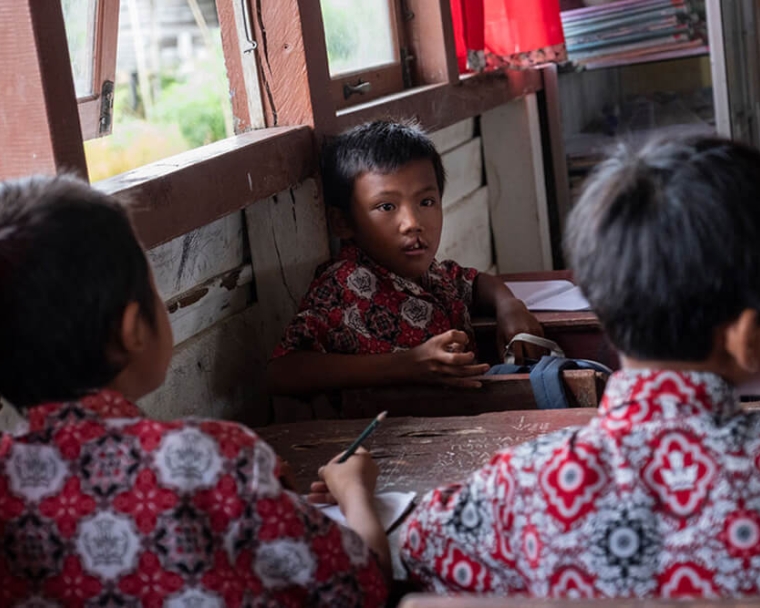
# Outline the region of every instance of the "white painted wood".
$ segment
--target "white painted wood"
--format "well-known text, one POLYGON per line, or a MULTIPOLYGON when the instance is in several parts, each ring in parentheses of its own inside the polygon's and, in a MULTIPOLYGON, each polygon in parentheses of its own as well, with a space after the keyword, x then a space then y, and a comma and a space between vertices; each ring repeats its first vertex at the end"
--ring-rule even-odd
POLYGON ((259 342, 254 346, 267 358, 281 339, 284 329, 298 310, 301 301, 314 277, 315 267, 329 259, 328 235, 324 210, 315 181, 309 179, 301 185, 250 206, 245 211, 257 297, 258 321, 260 325, 259 342))
POLYGON ((473 139, 475 127, 475 118, 469 118, 429 134, 428 135, 435 145, 439 153, 443 154, 473 139))
MULTIPOLYGON (((253 32, 253 21, 256 17, 252 15, 246 16, 245 7, 251 4, 244 2, 233 2, 233 8, 235 23, 240 44, 240 56, 244 81, 247 92, 248 110, 252 129, 258 129, 266 126, 261 95, 256 58, 257 53, 246 39, 246 32, 253 32)), ((235 132, 238 133, 238 125, 235 125, 235 132)))
POLYGON ((483 161, 480 138, 474 138, 466 143, 442 155, 442 160, 447 176, 447 181, 442 203, 444 209, 478 189, 483 183, 483 161))
POLYGON ((481 118, 484 158, 489 196, 489 204, 498 272, 547 270, 552 268, 551 250, 541 147, 540 127, 535 95, 530 95, 499 107, 484 114, 481 118))
POLYGON ((266 359, 261 357, 257 349, 252 347, 258 339, 256 318, 258 313, 254 305, 243 312, 222 321, 205 331, 184 342, 176 348, 164 384, 155 392, 140 400, 139 404, 150 416, 165 420, 193 416, 237 420, 255 427, 269 423, 271 414, 270 401, 264 392, 264 373, 266 359))
POLYGON ((708 29, 708 39, 710 50, 710 59, 712 78, 712 83, 716 130, 719 135, 730 138, 732 136, 730 103, 729 96, 729 86, 727 72, 724 34, 723 27, 723 10, 721 0, 706 0, 705 4, 708 29))
POLYGON ((237 268, 244 263, 243 232, 243 217, 240 212, 236 212, 148 251, 147 256, 152 266, 158 291, 162 298, 166 301, 214 277, 237 268))
POLYGON ((452 259, 463 266, 474 267, 481 271, 485 271, 492 266, 493 260, 488 203, 488 191, 487 187, 482 187, 463 199, 453 204, 444 210, 444 220, 442 234, 437 256, 439 260, 452 259))
POLYGON ((167 302, 174 339, 174 344, 177 345, 224 319, 242 311, 250 304, 253 274, 251 265, 246 265, 231 272, 211 280, 167 302))

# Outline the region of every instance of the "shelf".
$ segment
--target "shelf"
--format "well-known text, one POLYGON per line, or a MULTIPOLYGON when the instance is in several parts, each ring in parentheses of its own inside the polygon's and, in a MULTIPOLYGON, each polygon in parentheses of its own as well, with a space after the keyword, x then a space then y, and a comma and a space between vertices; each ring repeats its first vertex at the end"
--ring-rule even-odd
POLYGON ((665 50, 658 52, 635 55, 632 53, 614 56, 597 60, 590 60, 584 63, 575 64, 576 68, 580 70, 594 70, 666 61, 709 55, 709 47, 700 42, 697 44, 690 44, 688 47, 665 50))

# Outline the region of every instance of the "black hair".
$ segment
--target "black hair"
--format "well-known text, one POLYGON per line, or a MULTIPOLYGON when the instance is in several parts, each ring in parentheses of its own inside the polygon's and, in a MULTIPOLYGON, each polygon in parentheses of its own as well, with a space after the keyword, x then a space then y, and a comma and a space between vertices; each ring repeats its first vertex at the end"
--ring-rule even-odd
POLYGON ((439 191, 442 197, 445 184, 445 173, 440 155, 433 143, 416 122, 410 121, 379 120, 357 126, 326 142, 321 155, 321 171, 325 201, 330 205, 338 208, 350 218, 351 203, 355 180, 364 173, 371 172, 386 174, 394 172, 410 162, 420 160, 430 160, 433 166, 439 191))
POLYGON ((626 355, 641 359, 699 361, 708 358, 714 347, 715 331, 720 325, 737 318, 743 309, 760 309, 760 152, 752 148, 716 137, 673 141, 653 140, 637 150, 623 146, 596 169, 569 218, 565 243, 574 275, 616 347, 626 355))
POLYGON ((127 212, 119 201, 70 176, 52 177, 35 177, 0 183, 0 346, 0 394, 20 409, 47 401, 72 399, 107 385, 121 370, 118 354, 122 347, 119 335, 124 310, 130 302, 138 302, 141 314, 155 328, 155 298, 146 257, 134 234, 127 212))

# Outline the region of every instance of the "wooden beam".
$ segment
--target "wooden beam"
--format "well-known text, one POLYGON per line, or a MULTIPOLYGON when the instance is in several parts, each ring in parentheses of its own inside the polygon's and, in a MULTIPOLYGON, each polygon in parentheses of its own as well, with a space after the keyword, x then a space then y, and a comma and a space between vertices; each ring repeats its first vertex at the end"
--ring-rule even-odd
POLYGON ((385 98, 338 112, 336 129, 340 131, 367 121, 390 116, 395 118, 408 117, 416 117, 427 130, 434 131, 482 113, 541 89, 543 85, 540 71, 532 70, 510 70, 486 73, 463 77, 456 85, 446 84, 431 85, 417 88, 385 98))
POLYGON ((139 237, 146 248, 153 247, 281 191, 314 174, 315 168, 311 130, 307 127, 284 127, 246 133, 159 161, 97 183, 97 187, 105 192, 122 194, 134 201, 133 216, 139 237))
POLYGON ((258 42, 257 52, 267 126, 300 125, 311 125, 318 134, 323 131, 331 131, 335 118, 335 108, 329 92, 330 80, 324 31, 320 3, 314 0, 247 0, 250 4, 256 38, 258 42))
POLYGON ((411 63, 414 85, 443 83, 457 84, 459 76, 451 11, 450 0, 405 0, 406 14, 401 15, 405 28, 407 42, 412 56, 411 63))
POLYGON ((4 152, 0 155, 0 180, 35 173, 52 174, 62 170, 73 171, 86 178, 87 172, 61 3, 47 0, 15 0, 0 3, 0 78, 4 86, 3 98, 0 107, 0 143, 4 152))

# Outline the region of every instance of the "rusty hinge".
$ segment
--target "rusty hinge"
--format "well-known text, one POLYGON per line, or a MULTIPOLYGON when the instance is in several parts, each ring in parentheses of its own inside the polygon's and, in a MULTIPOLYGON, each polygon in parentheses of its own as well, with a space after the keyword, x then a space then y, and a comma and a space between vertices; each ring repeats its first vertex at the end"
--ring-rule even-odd
POLYGON ((113 112, 114 90, 114 81, 107 80, 103 82, 101 93, 101 101, 98 134, 101 135, 109 134, 111 131, 113 112))

